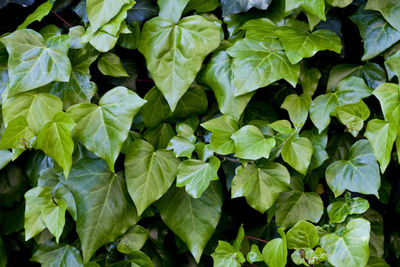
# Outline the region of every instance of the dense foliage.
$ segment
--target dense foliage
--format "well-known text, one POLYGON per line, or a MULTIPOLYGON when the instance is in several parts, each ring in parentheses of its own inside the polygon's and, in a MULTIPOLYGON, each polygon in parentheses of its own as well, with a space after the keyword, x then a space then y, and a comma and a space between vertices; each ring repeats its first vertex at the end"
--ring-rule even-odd
POLYGON ((400 158, 400 94, 398 82, 400 73, 400 2, 395 0, 212 0, 0 0, 0 81, 1 100, 0 177, 0 266, 90 267, 103 266, 266 266, 275 267, 300 265, 311 266, 361 267, 400 266, 400 182, 398 178, 400 158))

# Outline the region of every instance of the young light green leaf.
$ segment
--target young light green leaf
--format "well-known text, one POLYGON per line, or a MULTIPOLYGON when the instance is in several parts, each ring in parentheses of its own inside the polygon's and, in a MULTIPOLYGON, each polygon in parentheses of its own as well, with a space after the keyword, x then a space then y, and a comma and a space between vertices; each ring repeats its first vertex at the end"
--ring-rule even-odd
POLYGON ((99 247, 111 242, 124 233, 138 221, 136 210, 130 198, 126 188, 125 181, 121 175, 112 173, 108 168, 106 163, 102 160, 98 159, 82 159, 75 163, 70 173, 68 180, 64 180, 63 183, 73 195, 76 201, 77 205, 78 218, 76 228, 80 240, 82 245, 83 256, 85 263, 89 261, 99 247))
POLYGON ((285 11, 287 12, 291 11, 300 7, 305 11, 309 13, 318 17, 323 20, 326 20, 325 13, 325 4, 323 0, 285 0, 285 11))
POLYGON ((77 123, 73 130, 72 134, 77 137, 80 142, 85 145, 88 149, 101 158, 105 159, 112 171, 114 171, 114 164, 121 150, 123 143, 128 136, 129 131, 133 118, 146 101, 142 99, 135 93, 124 87, 116 87, 104 94, 100 100, 98 105, 86 103, 78 104, 70 107, 67 112, 74 120, 77 123))
POLYGON ((29 260, 40 263, 44 267, 51 267, 55 266, 60 267, 68 267, 72 266, 77 267, 84 267, 83 261, 79 250, 71 245, 57 245, 53 243, 46 243, 39 246, 38 250, 34 253, 32 258, 29 260))
POLYGON ((123 67, 119 57, 115 54, 110 52, 105 54, 98 60, 98 67, 100 71, 102 74, 114 77, 129 77, 129 75, 123 67))
POLYGON ((231 245, 228 243, 224 241, 218 241, 218 245, 214 253, 211 254, 212 257, 214 262, 213 266, 216 267, 227 267, 225 266, 234 267, 240 267, 242 263, 246 261, 244 256, 241 251, 235 248, 231 245))
POLYGON ((364 135, 369 141, 372 147, 375 157, 379 163, 380 167, 381 173, 384 173, 391 159, 391 154, 392 150, 397 134, 398 130, 398 126, 394 123, 376 119, 369 121, 367 127, 366 131, 364 135))
POLYGON ((231 139, 234 140, 235 146, 235 156, 239 158, 252 160, 256 160, 263 157, 268 158, 270 152, 276 144, 274 137, 265 138, 261 131, 257 127, 250 125, 246 125, 231 135, 231 139))
POLYGON ((33 141, 35 135, 29 127, 26 118, 21 115, 9 122, 1 137, 0 145, 0 149, 21 149, 25 150, 28 146, 29 149, 33 141))
POLYGON ((369 0, 366 5, 365 8, 366 9, 378 11, 382 14, 386 21, 390 23, 390 25, 396 29, 396 30, 400 31, 400 24, 398 20, 398 18, 400 14, 400 4, 398 1, 394 0, 386 0, 382 1, 378 0, 369 0))
POLYGON ((370 206, 368 201, 364 199, 359 197, 351 198, 350 193, 346 193, 345 198, 340 198, 335 201, 328 206, 327 210, 330 221, 330 223, 341 223, 345 220, 348 215, 361 214, 367 211, 370 206))
POLYGON ((264 259, 260 251, 258 246, 254 244, 252 244, 251 247, 251 251, 249 252, 248 253, 246 257, 247 261, 251 263, 252 265, 255 262, 259 262, 264 260, 264 259))
POLYGON ((264 10, 267 9, 270 4, 272 0, 221 0, 222 11, 224 17, 229 15, 234 14, 245 12, 254 7, 258 9, 264 10))
POLYGON ((35 21, 39 21, 40 22, 44 17, 48 15, 51 10, 53 6, 52 2, 50 1, 45 1, 44 3, 37 7, 35 11, 28 16, 26 18, 22 24, 18 26, 17 30, 21 29, 25 29, 28 26, 35 21))
POLYGON ((287 243, 288 249, 314 248, 319 242, 319 235, 317 229, 317 227, 306 221, 302 220, 295 224, 286 234, 287 238, 287 243))
POLYGON ((352 145, 349 155, 348 160, 341 160, 333 162, 326 170, 326 181, 336 197, 340 196, 346 189, 355 192, 366 194, 373 194, 378 196, 378 190, 380 186, 380 181, 379 166, 374 156, 370 143, 366 140, 360 140, 352 145))
POLYGON ((211 237, 219 221, 221 215, 222 199, 222 193, 221 186, 218 182, 213 182, 200 198, 193 198, 187 194, 185 190, 174 187, 167 192, 156 204, 163 221, 188 247, 194 258, 198 262, 207 243, 211 237))
POLYGON ((380 85, 377 89, 375 89, 373 93, 378 99, 380 103, 383 113, 384 117, 386 121, 393 122, 400 125, 400 121, 399 117, 400 113, 400 99, 399 88, 397 84, 389 83, 385 83, 380 85))
POLYGON ((220 162, 217 157, 212 156, 208 163, 200 160, 192 159, 186 160, 180 163, 178 167, 177 173, 177 177, 176 186, 181 187, 185 186, 185 189, 188 194, 195 198, 199 198, 208 187, 211 181, 218 180, 218 175, 217 173, 220 166, 220 162))
MULTIPOLYGON (((0 40, 6 47, 9 54, 8 65, 9 82, 8 87, 8 95, 13 96, 19 93, 31 90, 47 84, 53 81, 57 81, 68 82, 70 78, 71 68, 71 63, 64 51, 56 47, 47 46, 43 37, 38 33, 32 30, 26 29, 20 29, 0 39, 0 40)), ((62 39, 66 47, 69 48, 69 38, 62 39)))
POLYGON ((52 205, 47 205, 42 207, 41 212, 41 214, 43 221, 48 229, 56 238, 56 239, 57 244, 61 235, 62 234, 65 223, 65 214, 67 207, 67 206, 66 202, 62 199, 54 199, 52 205))
POLYGON ((95 31, 107 23, 116 16, 117 16, 120 11, 124 5, 136 2, 132 0, 87 0, 86 5, 86 9, 88 18, 92 28, 94 32, 95 31))
POLYGON ((294 124, 295 128, 301 128, 304 124, 307 119, 309 110, 311 106, 312 100, 311 101, 311 96, 307 94, 302 94, 299 96, 296 94, 292 94, 287 96, 281 106, 281 108, 285 109, 288 111, 290 120, 294 124))
POLYGON ((281 155, 282 153, 282 159, 292 167, 299 172, 304 175, 305 175, 311 160, 312 155, 314 150, 310 140, 304 137, 299 137, 287 142, 283 145, 281 155))
POLYGON ((260 168, 253 165, 254 164, 249 164, 245 167, 239 166, 233 179, 232 184, 232 189, 231 193, 233 198, 245 196, 248 204, 259 212, 263 213, 269 209, 275 202, 281 192, 289 191, 290 187, 290 175, 287 169, 281 164, 273 162, 269 162, 260 168))
POLYGON ((364 54, 362 58, 365 61, 374 57, 378 55, 394 44, 400 40, 400 32, 391 26, 378 12, 374 11, 364 10, 364 6, 360 6, 356 13, 349 17, 358 27, 362 38, 364 43, 364 54))
POLYGON ((200 82, 208 86, 212 89, 217 100, 219 109, 222 113, 230 116, 238 121, 243 111, 254 94, 253 92, 239 96, 234 96, 235 90, 233 67, 233 58, 225 51, 220 51, 213 56, 200 73, 200 82))
POLYGON ((281 236, 281 238, 276 238, 268 242, 264 247, 262 253, 264 260, 267 264, 268 266, 273 267, 284 267, 286 266, 287 258, 287 248, 286 237, 284 232, 281 227, 280 229, 279 227, 278 232, 281 236))
POLYGON ((343 8, 349 5, 354 1, 352 0, 326 0, 327 3, 332 6, 337 7, 343 8))
POLYGON ((298 221, 303 220, 307 220, 316 223, 319 221, 323 213, 324 207, 323 203, 319 195, 315 193, 309 192, 292 191, 281 193, 277 201, 276 220, 277 225, 282 227, 284 229, 294 226, 298 221))
POLYGON ((219 28, 211 22, 200 16, 190 16, 184 18, 176 24, 169 20, 160 17, 154 18, 145 23, 142 32, 139 50, 146 58, 147 66, 156 84, 167 100, 172 111, 174 111, 178 102, 187 90, 195 78, 201 67, 202 62, 207 55, 219 46, 220 42, 219 28), (190 46, 183 46, 177 40, 190 43, 190 46))
POLYGON ((336 112, 340 121, 345 125, 347 130, 356 138, 358 134, 361 129, 362 129, 364 125, 364 121, 370 116, 370 112, 367 105, 361 100, 359 102, 336 107, 336 112))
POLYGON ((189 1, 190 0, 159 0, 157 1, 159 8, 159 17, 160 17, 174 21, 176 23, 179 21, 184 10, 189 1))
POLYGON ((148 206, 157 200, 167 192, 175 178, 179 162, 171 152, 161 150, 155 151, 152 145, 143 140, 139 139, 132 144, 130 149, 127 152, 125 160, 126 180, 129 193, 135 204, 135 205, 140 216, 148 206))
POLYGON ((369 253, 368 244, 370 236, 370 223, 364 219, 354 219, 347 224, 345 228, 334 233, 328 234, 321 238, 321 247, 327 251, 328 261, 333 265, 339 267, 353 267, 364 266, 368 263, 369 253))
POLYGON ((126 233, 122 236, 120 241, 117 247, 118 251, 125 254, 130 254, 133 252, 141 249, 149 237, 150 233, 147 229, 139 225, 135 225, 126 233))

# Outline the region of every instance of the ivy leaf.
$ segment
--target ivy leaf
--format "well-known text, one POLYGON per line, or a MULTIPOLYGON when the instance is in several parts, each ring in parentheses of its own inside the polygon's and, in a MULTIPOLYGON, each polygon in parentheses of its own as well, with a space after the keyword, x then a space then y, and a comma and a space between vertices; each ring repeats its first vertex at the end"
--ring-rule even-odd
POLYGON ((160 17, 174 21, 176 23, 179 21, 184 10, 189 1, 190 0, 159 0, 157 1, 159 8, 159 17, 160 17))
POLYGON ((344 124, 350 133, 355 137, 357 137, 359 132, 364 126, 364 121, 370 116, 370 112, 367 105, 363 101, 359 101, 359 102, 336 107, 336 112, 340 121, 344 124))
POLYGON ((216 267, 227 267, 225 266, 234 267, 240 267, 242 263, 246 261, 244 256, 241 251, 235 248, 231 245, 228 243, 224 241, 218 241, 218 245, 214 253, 211 254, 212 257, 214 262, 213 266, 216 267))
POLYGON ((230 116, 236 120, 239 120, 243 111, 254 94, 254 92, 238 96, 234 96, 235 90, 233 68, 233 58, 225 51, 220 51, 213 56, 200 73, 200 82, 210 87, 213 91, 218 103, 219 109, 222 113, 230 116))
POLYGON ((195 78, 201 67, 202 62, 207 55, 219 46, 220 40, 219 30, 217 26, 211 22, 200 16, 190 16, 184 18, 176 24, 169 20, 160 17, 154 18, 145 23, 142 32, 139 50, 146 58, 147 66, 157 86, 165 97, 172 111, 174 111, 178 102, 187 90, 195 78), (179 40, 192 44, 189 46, 183 46, 175 40, 179 40))
POLYGON ((90 24, 94 32, 100 28, 107 23, 116 16, 117 16, 120 11, 124 5, 129 4, 136 1, 128 0, 87 0, 86 4, 86 8, 87 14, 90 24))
POLYGON ((114 174, 107 168, 107 164, 102 160, 98 159, 82 159, 75 163, 70 173, 68 180, 64 180, 63 183, 72 193, 77 204, 78 219, 77 221, 76 230, 82 245, 83 257, 86 264, 99 247, 111 242, 124 233, 137 222, 138 218, 135 208, 129 196, 126 188, 125 181, 120 174, 114 174))
POLYGON ((37 138, 35 147, 43 151, 52 158, 64 169, 64 175, 67 179, 72 163, 72 155, 74 147, 74 143, 71 136, 71 130, 74 128, 75 124, 70 116, 63 112, 60 112, 56 114, 51 122, 47 123, 39 133, 37 138))
POLYGON ((375 157, 380 165, 381 173, 384 173, 391 159, 391 153, 396 137, 398 130, 397 124, 392 123, 381 120, 375 119, 369 121, 367 127, 366 131, 364 135, 369 141, 372 147, 375 157))
POLYGON ((166 193, 174 181, 179 162, 171 152, 161 150, 155 151, 152 145, 143 140, 138 139, 132 144, 127 152, 125 161, 126 179, 128 191, 136 206, 139 215, 141 215, 147 207, 166 193))
POLYGON ((284 48, 290 63, 295 64, 299 62, 304 58, 308 58, 314 56, 318 51, 329 50, 337 53, 341 53, 342 46, 341 39, 332 31, 323 29, 310 32, 297 27, 296 28, 284 26, 285 27, 279 27, 277 31, 279 38, 284 48))
POLYGON ((301 173, 305 175, 308 167, 310 163, 313 152, 313 147, 311 143, 307 138, 303 137, 299 137, 295 139, 284 144, 282 148, 282 152, 281 152, 283 160, 296 170, 301 173))
POLYGON ((116 54, 112 53, 106 53, 99 59, 98 63, 98 67, 100 71, 102 74, 114 77, 129 77, 129 75, 123 67, 119 57, 116 54))
POLYGON ((328 206, 327 210, 330 222, 331 223, 341 223, 345 220, 348 215, 358 214, 362 214, 368 210, 370 206, 368 201, 362 198, 358 197, 352 198, 350 193, 346 193, 345 198, 340 198, 335 201, 328 206))
POLYGON ((185 14, 190 11, 195 11, 196 13, 200 13, 209 12, 214 10, 221 5, 219 0, 189 0, 189 2, 186 7, 184 11, 184 15, 185 14))
POLYGON ((167 192, 156 204, 163 221, 188 247, 196 261, 199 262, 203 251, 207 243, 210 239, 219 221, 221 215, 222 199, 222 191, 219 183, 214 182, 210 184, 209 188, 204 192, 200 198, 193 198, 187 194, 185 190, 174 187, 167 192))
POLYGON ((0 145, 0 149, 21 149, 25 150, 27 145, 28 147, 33 141, 35 134, 31 130, 28 125, 26 118, 21 115, 9 122, 1 137, 0 145))
POLYGON ((246 125, 231 135, 231 139, 233 139, 235 144, 235 156, 239 158, 247 159, 252 160, 256 160, 263 157, 268 158, 270 152, 276 144, 274 137, 265 138, 261 131, 257 127, 250 125, 246 125))
POLYGON ((131 264, 130 266, 133 267, 152 267, 154 266, 152 260, 144 253, 138 250, 137 250, 128 255, 128 259, 131 264))
MULTIPOLYGON (((57 47, 47 46, 43 37, 38 33, 32 30, 26 29, 20 29, 0 39, 7 49, 9 54, 8 67, 9 67, 8 74, 9 74, 8 95, 11 96, 40 87, 54 81, 68 82, 70 78, 71 68, 71 63, 65 53, 57 47)), ((70 42, 67 37, 63 42, 70 42)), ((69 46, 69 43, 64 45, 69 46)))
POLYGON ((152 144, 155 149, 165 149, 168 145, 169 141, 175 136, 175 133, 171 125, 167 123, 162 123, 157 126, 152 128, 147 129, 143 134, 143 137, 152 144))
POLYGON ((242 197, 242 196, 246 197, 248 204, 259 212, 264 213, 273 205, 281 192, 289 191, 290 187, 290 175, 287 169, 281 164, 273 162, 269 162, 260 168, 248 163, 247 167, 239 166, 236 171, 236 174, 232 182, 232 198, 242 197))
POLYGON ((348 223, 344 229, 327 235, 323 236, 321 240, 321 247, 327 251, 328 261, 333 265, 339 267, 349 267, 364 266, 368 263, 369 253, 368 244, 370 236, 370 223, 364 219, 354 219, 348 223))
POLYGON ((360 31, 360 33, 364 43, 364 54, 362 58, 365 61, 374 57, 378 55, 387 49, 400 40, 400 32, 393 28, 379 13, 380 12, 364 10, 364 6, 361 6, 356 13, 349 17, 356 24, 360 31))
POLYGON ((247 261, 251 263, 263 261, 264 259, 257 245, 253 244, 252 246, 251 244, 251 251, 249 252, 248 253, 246 257, 247 261))
POLYGON ((181 123, 176 126, 177 134, 177 136, 173 137, 170 141, 168 145, 167 149, 171 150, 172 149, 175 156, 178 157, 186 157, 190 158, 192 154, 196 147, 195 144, 196 138, 194 135, 194 130, 190 125, 183 123, 181 123))
POLYGON ((53 201, 57 204, 53 205, 47 205, 43 207, 42 206, 41 212, 43 221, 48 229, 56 238, 56 242, 58 243, 61 235, 62 234, 65 223, 65 214, 67 207, 67 206, 66 202, 62 199, 56 199, 53 201))
POLYGON ((287 12, 291 11, 300 7, 307 12, 318 17, 322 20, 326 20, 325 13, 325 4, 323 0, 285 0, 285 11, 287 12))
POLYGON ((370 0, 365 7, 365 9, 373 10, 378 11, 382 14, 386 21, 390 23, 390 25, 396 29, 396 30, 400 30, 400 24, 397 19, 400 14, 400 3, 394 0, 383 1, 375 0, 370 0))
POLYGON ((277 230, 281 237, 282 238, 276 238, 268 242, 264 247, 262 253, 264 260, 267 264, 268 266, 273 267, 282 267, 286 266, 287 260, 287 250, 286 237, 284 232, 281 227, 277 230))
POLYGON ((39 21, 40 22, 44 17, 48 15, 48 14, 51 10, 53 6, 52 2, 48 1, 45 1, 44 3, 37 7, 33 13, 32 13, 27 17, 26 18, 22 24, 18 26, 17 30, 21 29, 25 29, 28 26, 35 21, 39 21))
POLYGON ((328 155, 325 149, 327 145, 328 139, 326 131, 323 132, 319 134, 317 130, 314 128, 313 130, 303 131, 302 130, 301 136, 306 138, 309 139, 312 144, 313 148, 313 152, 308 169, 308 172, 314 169, 319 167, 328 159, 328 155))
POLYGON ((306 94, 310 96, 313 96, 318 86, 319 81, 321 77, 321 73, 317 68, 313 68, 309 69, 303 67, 300 74, 299 81, 303 90, 304 94, 306 94))
POLYGON ((220 162, 217 157, 212 156, 207 163, 200 160, 191 159, 181 162, 178 167, 177 173, 177 177, 176 186, 181 187, 185 186, 185 189, 188 194, 195 198, 199 198, 208 187, 211 181, 218 180, 218 175, 217 173, 220 166, 220 162))
POLYGON ((400 96, 398 86, 397 84, 389 83, 384 83, 374 90, 373 94, 377 97, 380 103, 383 113, 385 120, 387 121, 397 123, 395 124, 400 125, 400 121, 399 117, 400 113, 400 96))
POLYGON ((348 160, 341 160, 333 162, 326 170, 326 181, 336 197, 340 196, 346 189, 355 192, 366 194, 373 194, 378 196, 378 190, 380 186, 380 181, 379 166, 374 156, 370 143, 366 140, 360 140, 352 145, 349 155, 348 160))
POLYGON ((319 195, 315 193, 309 192, 291 191, 281 193, 277 201, 276 220, 277 225, 280 226, 284 229, 291 227, 301 220, 307 220, 316 223, 319 221, 323 213, 324 208, 323 203, 319 195))
POLYGON ((157 15, 159 11, 155 1, 141 0, 137 0, 133 8, 128 11, 127 21, 128 23, 137 22, 141 24, 142 24, 144 20, 149 19, 157 15))
POLYGON ((309 110, 311 106, 312 100, 311 101, 311 96, 307 94, 302 94, 299 96, 296 94, 292 94, 287 96, 281 106, 281 108, 285 109, 288 111, 290 119, 296 128, 301 128, 304 124, 307 119, 309 110))
POLYGON ((224 17, 229 15, 234 14, 245 12, 254 7, 258 9, 264 10, 267 9, 270 4, 272 0, 221 0, 222 11, 224 17))
POLYGON ((319 235, 317 229, 317 227, 306 221, 302 220, 295 224, 286 234, 287 238, 287 243, 288 249, 314 248, 319 242, 319 235))
POLYGON ((226 155, 235 152, 235 146, 234 142, 231 138, 232 134, 239 129, 238 123, 234 119, 226 115, 224 115, 219 117, 205 122, 201 124, 201 126, 212 133, 211 136, 210 143, 211 149, 217 153, 226 155))
POLYGON ((40 245, 38 249, 30 260, 34 262, 38 262, 44 267, 50 267, 54 266, 61 267, 67 267, 71 266, 82 267, 84 266, 82 258, 80 253, 78 249, 70 245, 57 245, 53 243, 47 243, 40 245))
POLYGON ((120 241, 117 247, 118 251, 125 254, 130 254, 136 251, 141 249, 149 237, 150 234, 148 230, 143 227, 139 225, 134 225, 129 231, 122 236, 120 241))
POLYGON ((327 3, 332 6, 337 7, 343 8, 349 5, 354 1, 352 0, 326 0, 327 3))
POLYGON ((106 160, 111 170, 114 171, 114 163, 122 147, 123 143, 128 136, 129 131, 133 118, 146 101, 142 99, 135 93, 123 87, 116 87, 104 94, 100 100, 98 105, 87 103, 83 103, 72 106, 66 112, 73 118, 76 123, 72 133, 83 144, 91 151, 98 156, 106 160))

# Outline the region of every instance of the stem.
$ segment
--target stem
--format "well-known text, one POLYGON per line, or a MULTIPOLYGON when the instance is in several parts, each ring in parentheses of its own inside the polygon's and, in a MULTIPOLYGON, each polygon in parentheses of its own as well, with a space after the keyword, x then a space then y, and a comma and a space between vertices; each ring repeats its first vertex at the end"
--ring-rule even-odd
POLYGON ((238 160, 222 155, 218 154, 216 154, 217 156, 218 157, 225 160, 232 162, 241 164, 242 163, 238 160))
POLYGON ((286 144, 297 132, 297 130, 296 130, 292 132, 287 139, 278 146, 271 150, 270 153, 275 152, 277 150, 278 150, 286 144))
POLYGON ((52 195, 52 200, 55 205, 58 206, 58 205, 53 196, 52 195))
POLYGON ((141 82, 150 82, 148 83, 152 82, 152 83, 155 81, 148 79, 139 79, 136 81, 141 82))
POLYGON ((59 15, 56 11, 52 10, 51 11, 52 13, 63 22, 66 26, 70 28, 74 26, 69 23, 59 15))
POLYGON ((265 243, 268 243, 268 241, 258 238, 250 236, 245 235, 244 238, 250 239, 265 243))

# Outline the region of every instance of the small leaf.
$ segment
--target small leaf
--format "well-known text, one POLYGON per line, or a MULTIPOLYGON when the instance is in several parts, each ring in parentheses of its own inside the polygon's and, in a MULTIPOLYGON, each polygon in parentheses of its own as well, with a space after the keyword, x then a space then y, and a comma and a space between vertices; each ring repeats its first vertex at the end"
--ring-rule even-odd
POLYGON ((31 130, 28 125, 26 118, 21 115, 9 122, 1 137, 0 145, 0 149, 21 149, 25 150, 27 147, 30 148, 31 143, 34 138, 35 134, 31 130))
POLYGON ((303 137, 299 137, 295 139, 284 144, 282 148, 282 152, 281 152, 283 160, 300 173, 305 175, 308 167, 310 163, 313 152, 313 147, 311 143, 307 138, 303 137))
POLYGON ((87 0, 86 5, 86 9, 88 18, 91 25, 95 31, 107 23, 118 14, 123 6, 132 2, 134 3, 136 1, 128 0, 87 0))
POLYGON ((285 109, 287 110, 289 114, 289 118, 296 128, 301 128, 304 124, 307 119, 309 110, 311 106, 312 100, 311 101, 311 96, 307 94, 303 94, 299 96, 295 94, 292 94, 287 96, 281 106, 281 108, 285 109))
POLYGON ((212 257, 214 262, 213 266, 216 267, 227 267, 225 266, 234 267, 240 267, 242 263, 246 262, 244 255, 237 249, 233 247, 228 243, 223 241, 218 241, 218 245, 214 253, 211 254, 212 257))
POLYGON ((319 243, 319 235, 316 226, 306 221, 301 220, 297 223, 286 233, 287 239, 287 243, 288 249, 313 248, 319 243))
POLYGON ((367 105, 361 100, 359 102, 336 107, 336 112, 340 121, 344 124, 349 132, 355 137, 357 137, 359 132, 364 126, 364 121, 370 116, 370 112, 367 105))
POLYGON ((349 5, 354 1, 352 0, 326 0, 327 3, 332 6, 337 7, 343 8, 349 5))
POLYGON ((39 246, 38 250, 36 251, 31 259, 31 261, 40 263, 42 267, 51 267, 55 266, 60 267, 68 267, 73 266, 78 267, 82 267, 84 266, 82 258, 78 249, 70 245, 56 245, 53 243, 46 243, 39 246))
POLYGON ((157 1, 159 8, 159 17, 160 17, 174 21, 176 23, 180 20, 182 13, 189 1, 190 0, 159 0, 157 1))
POLYGON ((263 261, 264 259, 257 245, 253 244, 252 246, 251 244, 251 251, 249 252, 248 253, 246 257, 247 261, 251 263, 263 261))
POLYGON ((35 21, 39 21, 40 22, 44 17, 48 15, 48 14, 51 10, 53 6, 52 2, 48 1, 45 1, 44 3, 37 7, 35 11, 28 16, 26 18, 22 24, 18 26, 17 30, 21 29, 25 29, 28 26, 35 21))
POLYGON ((272 0, 241 0, 221 0, 222 11, 224 17, 228 15, 240 13, 245 12, 252 8, 253 7, 263 10, 267 9, 270 4, 272 0))
POLYGON ((123 67, 119 57, 116 54, 112 53, 106 53, 99 59, 98 63, 98 67, 100 71, 102 74, 114 77, 129 77, 129 75, 123 67))
POLYGON ((149 237, 150 234, 148 230, 143 227, 139 225, 135 225, 126 233, 122 236, 120 241, 117 247, 118 251, 125 254, 130 254, 133 252, 141 249, 149 237))
POLYGON ((359 197, 351 198, 350 193, 346 194, 345 198, 340 198, 335 201, 328 206, 327 210, 330 221, 330 223, 341 223, 345 220, 348 215, 361 214, 368 210, 369 206, 368 201, 364 199, 359 197))
POLYGON ((291 11, 300 7, 307 12, 318 17, 323 20, 325 20, 325 4, 323 0, 285 0, 285 11, 287 12, 291 11))
POLYGON ((268 266, 273 267, 284 267, 286 266, 287 258, 287 252, 286 237, 284 232, 281 227, 280 229, 279 227, 278 232, 281 236, 281 238, 276 238, 268 242, 264 247, 262 253, 264 260, 267 264, 268 266))

